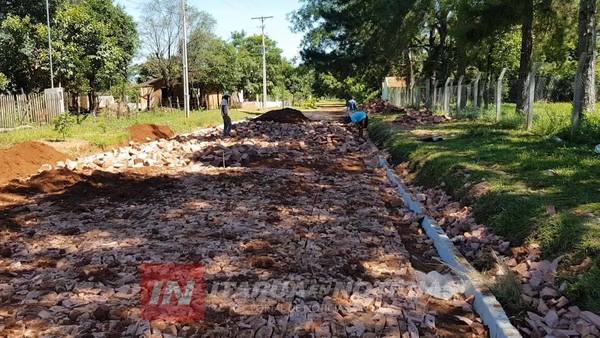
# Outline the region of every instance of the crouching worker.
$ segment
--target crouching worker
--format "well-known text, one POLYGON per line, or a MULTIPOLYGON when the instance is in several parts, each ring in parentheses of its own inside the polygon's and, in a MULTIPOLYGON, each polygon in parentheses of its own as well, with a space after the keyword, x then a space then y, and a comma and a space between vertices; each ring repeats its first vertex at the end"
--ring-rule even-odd
POLYGON ((226 92, 223 96, 221 104, 221 112, 224 123, 223 137, 230 137, 230 135, 232 127, 232 123, 231 119, 229 115, 229 103, 230 95, 226 92))
POLYGON ((350 124, 356 125, 358 127, 359 131, 359 136, 363 139, 365 139, 363 135, 364 131, 368 126, 368 116, 366 112, 358 111, 357 112, 353 112, 350 116, 350 124))

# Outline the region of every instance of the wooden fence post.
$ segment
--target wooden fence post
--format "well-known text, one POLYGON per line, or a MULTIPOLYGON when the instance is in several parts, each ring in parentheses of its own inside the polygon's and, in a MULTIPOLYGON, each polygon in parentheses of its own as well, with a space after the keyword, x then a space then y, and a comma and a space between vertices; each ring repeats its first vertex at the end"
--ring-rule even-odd
POLYGON ((496 122, 500 122, 502 117, 502 89, 503 79, 507 70, 507 68, 503 68, 500 75, 497 80, 496 93, 496 122))
POLYGON ((536 85, 535 87, 535 82, 536 70, 533 66, 528 76, 529 94, 527 108, 527 130, 530 131, 533 126, 534 111, 535 91, 536 85))

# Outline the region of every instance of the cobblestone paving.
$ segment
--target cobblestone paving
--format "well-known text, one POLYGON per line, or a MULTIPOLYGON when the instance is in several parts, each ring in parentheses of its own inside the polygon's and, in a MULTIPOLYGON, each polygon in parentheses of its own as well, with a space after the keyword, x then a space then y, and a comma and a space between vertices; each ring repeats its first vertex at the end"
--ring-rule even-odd
POLYGON ((459 295, 448 301, 430 298, 417 285, 413 266, 437 268, 432 246, 415 225, 417 220, 402 205, 376 165, 377 150, 371 143, 363 142, 343 126, 335 123, 281 124, 247 122, 239 125, 233 138, 220 141, 217 131, 139 145, 67 163, 75 172, 60 169, 41 174, 62 180, 63 188, 44 194, 34 194, 36 187, 25 184, 9 191, 24 198, 18 205, 5 206, 0 213, 0 336, 17 337, 202 337, 479 337, 487 334, 468 301, 459 295), (140 318, 139 265, 143 263, 201 263, 204 267, 204 321, 185 324, 160 321, 148 322, 140 318), (402 245, 408 237, 411 245, 402 245))

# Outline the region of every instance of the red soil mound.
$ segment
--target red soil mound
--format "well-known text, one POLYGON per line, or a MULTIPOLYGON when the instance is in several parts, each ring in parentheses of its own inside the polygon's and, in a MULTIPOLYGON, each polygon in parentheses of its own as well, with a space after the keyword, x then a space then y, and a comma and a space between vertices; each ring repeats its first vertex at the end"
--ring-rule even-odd
POLYGON ((12 193, 29 195, 33 195, 43 193, 53 193, 58 192, 81 181, 84 176, 64 168, 45 171, 36 175, 27 180, 17 181, 12 182, 0 190, 0 192, 12 193))
POLYGON ((174 136, 173 132, 168 126, 151 124, 140 124, 129 127, 130 140, 132 141, 140 143, 162 139, 166 139, 170 138, 174 136))
POLYGON ((4 224, 2 220, 8 218, 9 208, 26 203, 31 198, 39 194, 49 194, 45 199, 55 201, 70 208, 75 210, 80 201, 97 197, 101 197, 121 201, 147 198, 149 189, 170 186, 174 184, 172 179, 161 177, 151 177, 141 171, 115 174, 99 171, 95 171, 89 175, 74 172, 67 169, 55 169, 49 171, 45 171, 26 180, 15 180, 0 188, 0 230, 4 224))
POLYGON ((301 111, 294 109, 288 108, 283 109, 270 111, 254 119, 256 121, 267 121, 281 123, 301 123, 310 121, 310 119, 304 115, 301 111))
POLYGON ((40 168, 44 164, 54 164, 67 158, 65 154, 60 153, 53 148, 45 144, 38 142, 25 142, 16 145, 8 149, 0 150, 0 186, 14 179, 27 177, 37 173, 40 168))

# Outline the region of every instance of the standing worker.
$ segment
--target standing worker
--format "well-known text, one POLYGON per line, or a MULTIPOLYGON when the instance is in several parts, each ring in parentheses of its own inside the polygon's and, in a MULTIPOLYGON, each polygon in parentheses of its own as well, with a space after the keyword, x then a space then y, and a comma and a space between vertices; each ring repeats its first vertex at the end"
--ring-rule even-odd
POLYGON ((221 105, 221 111, 222 117, 224 122, 223 137, 229 137, 232 135, 230 135, 232 127, 232 123, 231 119, 229 115, 230 99, 230 95, 226 91, 222 98, 221 105))
POLYGON ((356 111, 350 114, 350 124, 356 125, 357 126, 359 130, 359 134, 360 138, 365 139, 363 135, 363 131, 368 127, 369 120, 368 122, 368 115, 366 112, 360 111, 356 111))

